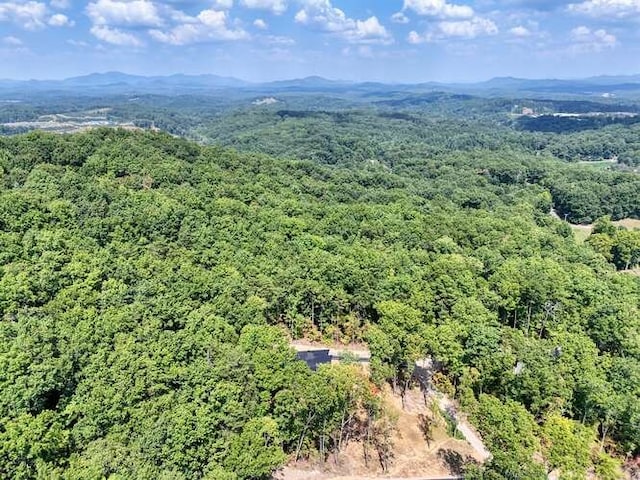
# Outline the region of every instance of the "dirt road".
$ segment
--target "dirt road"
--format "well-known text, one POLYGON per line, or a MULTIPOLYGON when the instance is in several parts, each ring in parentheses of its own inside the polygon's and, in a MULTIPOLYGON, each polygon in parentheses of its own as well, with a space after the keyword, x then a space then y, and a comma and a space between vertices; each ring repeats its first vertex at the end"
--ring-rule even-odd
POLYGON ((438 403, 440 408, 448 413, 455 420, 457 429, 476 452, 483 462, 489 460, 492 456, 475 430, 458 411, 453 401, 444 395, 439 393, 435 393, 438 399, 438 403))

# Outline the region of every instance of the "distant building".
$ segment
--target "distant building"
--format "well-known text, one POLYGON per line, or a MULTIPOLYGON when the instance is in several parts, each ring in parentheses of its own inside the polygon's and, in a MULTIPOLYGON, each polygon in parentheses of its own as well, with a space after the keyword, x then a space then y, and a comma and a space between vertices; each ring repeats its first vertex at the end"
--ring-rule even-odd
POLYGON ((311 347, 307 350, 298 350, 296 355, 298 359, 305 362, 311 370, 317 370, 319 365, 331 363, 332 359, 330 353, 330 349, 319 349, 311 347))
POLYGON ((298 359, 305 362, 311 369, 315 371, 319 365, 325 364, 346 362, 359 364, 365 367, 369 365, 371 356, 369 351, 366 347, 354 348, 345 347, 343 348, 329 348, 323 345, 314 345, 301 342, 295 341, 290 344, 295 350, 298 359))
POLYGON ((529 116, 531 116, 535 114, 534 110, 530 108, 526 107, 523 107, 522 110, 522 115, 529 116))

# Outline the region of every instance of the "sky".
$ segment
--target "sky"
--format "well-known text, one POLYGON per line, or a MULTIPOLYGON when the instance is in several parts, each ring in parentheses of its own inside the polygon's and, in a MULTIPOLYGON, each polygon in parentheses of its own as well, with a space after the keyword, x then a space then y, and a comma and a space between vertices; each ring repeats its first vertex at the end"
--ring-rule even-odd
POLYGON ((640 0, 368 0, 97 0, 81 2, 77 0, 0 0, 0 78, 27 79, 54 79, 110 70, 145 75, 212 73, 256 82, 316 75, 342 80, 401 82, 446 81, 477 81, 499 76, 535 78, 575 78, 606 74, 640 74, 640 0))

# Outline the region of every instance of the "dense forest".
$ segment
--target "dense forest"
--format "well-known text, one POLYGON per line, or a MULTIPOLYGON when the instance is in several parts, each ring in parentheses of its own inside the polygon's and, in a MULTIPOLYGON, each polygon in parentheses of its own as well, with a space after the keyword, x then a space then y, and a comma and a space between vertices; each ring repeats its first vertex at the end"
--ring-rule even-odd
POLYGON ((574 162, 612 161, 611 166, 637 168, 640 164, 640 104, 638 100, 590 99, 546 99, 522 97, 501 97, 495 98, 439 92, 413 93, 380 87, 362 91, 336 90, 311 92, 232 90, 219 92, 166 95, 147 93, 79 96, 71 93, 40 93, 4 103, 0 91, 0 134, 14 134, 31 130, 27 123, 50 114, 81 115, 99 109, 108 110, 107 118, 114 122, 130 122, 142 128, 156 127, 164 131, 201 142, 227 146, 246 151, 331 163, 352 163, 370 159, 389 163, 413 157, 422 158, 449 151, 508 150, 511 154, 534 155, 574 162), (535 115, 521 115, 526 109, 535 115), (276 103, 260 103, 266 98, 276 103))
POLYGON ((634 174, 563 163, 553 156, 510 146, 509 133, 502 137, 478 130, 472 137, 444 122, 403 135, 420 123, 406 118, 386 118, 397 127, 386 136, 370 114, 341 117, 321 112, 301 119, 279 109, 268 113, 278 125, 255 121, 270 132, 257 134, 248 115, 210 131, 238 133, 224 142, 245 151, 195 144, 166 134, 105 129, 70 135, 32 133, 0 139, 0 478, 266 479, 290 458, 338 455, 347 434, 370 443, 371 451, 383 457, 387 423, 374 384, 408 385, 415 360, 429 355, 439 363, 438 387, 455 396, 481 432, 494 457, 488 465, 467 468, 467 479, 542 479, 554 469, 565 478, 584 478, 588 470, 603 480, 620 478, 621 461, 640 454, 640 278, 627 271, 640 263, 640 232, 615 228, 609 219, 640 216, 640 178, 634 174), (288 347, 289 336, 368 344, 372 353, 372 377, 367 379, 347 363, 310 372, 288 347), (586 243, 577 242, 569 224, 549 215, 552 208, 574 222, 598 221, 586 243))

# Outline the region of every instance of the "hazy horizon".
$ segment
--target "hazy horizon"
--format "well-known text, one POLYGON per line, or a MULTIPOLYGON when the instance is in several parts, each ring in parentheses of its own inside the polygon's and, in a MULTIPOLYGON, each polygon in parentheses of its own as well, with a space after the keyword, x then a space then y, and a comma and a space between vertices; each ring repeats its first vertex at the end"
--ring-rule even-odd
POLYGON ((637 20, 640 16, 640 2, 621 0, 479 0, 380 0, 357 2, 335 0, 95 0, 89 2, 0 0, 0 78, 24 79, 61 79, 102 71, 121 71, 136 75, 213 74, 257 82, 317 76, 354 81, 379 81, 388 83, 451 82, 476 82, 496 77, 541 78, 581 78, 603 75, 628 75, 640 72, 640 37, 637 20))
POLYGON ((519 77, 510 75, 485 77, 474 80, 435 80, 427 78, 413 82, 393 81, 381 81, 373 79, 351 80, 343 78, 312 74, 307 76, 291 77, 276 77, 266 80, 255 80, 229 75, 219 72, 190 73, 186 72, 169 72, 156 75, 117 70, 91 71, 74 75, 65 75, 57 77, 36 77, 24 78, 0 77, 0 81, 61 81, 97 75, 104 75, 117 74, 135 77, 145 77, 150 78, 157 77, 188 76, 186 77, 209 76, 232 79, 251 84, 292 81, 316 78, 333 82, 356 83, 377 82, 389 84, 406 84, 435 83, 452 84, 456 83, 469 84, 488 82, 493 80, 510 78, 515 80, 536 81, 540 80, 559 81, 577 81, 602 77, 633 77, 640 76, 638 72, 626 73, 604 73, 586 76, 574 77, 562 77, 558 76, 552 77, 519 77))

